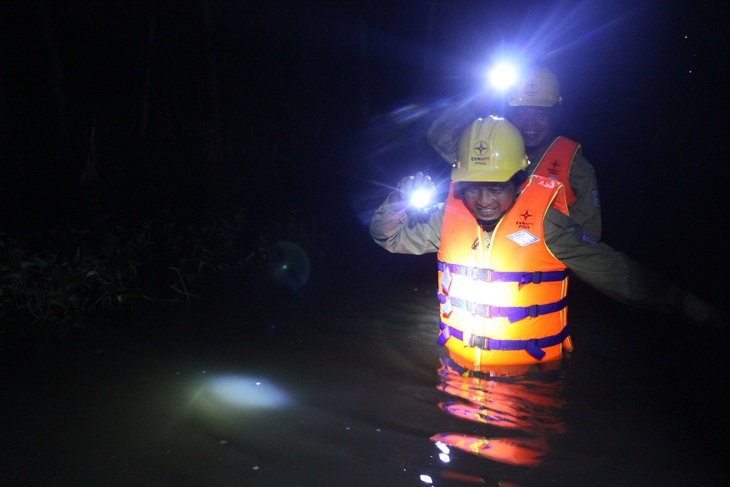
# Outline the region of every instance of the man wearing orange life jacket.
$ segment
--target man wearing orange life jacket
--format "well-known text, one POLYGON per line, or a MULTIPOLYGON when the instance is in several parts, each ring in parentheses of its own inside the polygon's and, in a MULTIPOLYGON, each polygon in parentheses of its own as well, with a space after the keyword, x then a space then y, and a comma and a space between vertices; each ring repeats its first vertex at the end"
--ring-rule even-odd
POLYGON ((479 370, 493 366, 544 363, 560 359, 563 350, 572 348, 567 325, 567 269, 595 288, 618 301, 659 311, 679 313, 695 323, 709 323, 714 317, 713 307, 605 244, 592 240, 568 214, 565 190, 561 183, 538 175, 526 176, 527 160, 520 132, 505 119, 491 117, 474 121, 461 137, 447 201, 418 212, 406 212, 409 195, 418 188, 433 189, 433 182, 421 173, 404 178, 375 213, 369 230, 375 242, 393 253, 421 254, 438 251, 438 295, 441 306, 439 342, 447 347, 457 364, 479 370))
MULTIPOLYGON (((507 115, 508 120, 516 126, 522 134, 529 162, 528 172, 556 179, 564 183, 570 215, 595 241, 601 240, 602 230, 599 193, 595 170, 582 153, 581 145, 573 140, 556 134, 562 103, 558 78, 545 67, 537 67, 527 71, 509 97, 507 115)), ((478 117, 482 108, 479 99, 475 99, 445 111, 430 127, 427 138, 436 151, 450 164, 455 161, 459 137, 468 124, 478 117)))

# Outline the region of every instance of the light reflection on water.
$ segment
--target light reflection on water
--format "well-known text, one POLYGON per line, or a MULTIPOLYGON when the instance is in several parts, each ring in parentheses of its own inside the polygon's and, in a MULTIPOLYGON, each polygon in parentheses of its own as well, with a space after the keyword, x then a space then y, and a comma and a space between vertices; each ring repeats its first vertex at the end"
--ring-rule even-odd
POLYGON ((276 408, 284 406, 290 402, 287 394, 270 381, 260 377, 228 374, 214 377, 209 380, 204 389, 212 398, 230 406, 243 409, 276 408))
POLYGON ((486 458, 507 464, 534 467, 546 463, 550 452, 548 439, 564 432, 565 427, 559 415, 563 402, 559 396, 563 379, 559 369, 543 372, 535 367, 527 374, 523 366, 513 368, 515 375, 510 375, 510 368, 502 367, 498 375, 464 369, 442 353, 439 375, 440 379, 439 389, 456 399, 438 403, 442 410, 460 419, 489 426, 476 433, 472 427, 469 434, 455 432, 434 434, 430 439, 434 442, 447 445, 486 458))
POLYGON ((444 348, 436 344, 437 309, 430 290, 412 288, 405 299, 386 299, 364 313, 358 311, 337 313, 333 324, 320 323, 322 328, 294 349, 284 343, 270 356, 276 390, 292 399, 282 408, 250 408, 245 405, 258 390, 250 384, 252 376, 243 381, 229 379, 247 375, 245 367, 229 373, 226 394, 238 398, 240 408, 225 404, 212 409, 210 397, 201 397, 192 415, 217 438, 224 438, 229 450, 242 450, 251 458, 260 458, 255 476, 245 475, 248 485, 276 485, 298 475, 312 478, 325 473, 331 481, 357 485, 391 485, 416 481, 438 485, 459 485, 465 483, 503 482, 516 476, 498 466, 538 468, 551 457, 550 440, 562 434, 565 427, 559 415, 561 407, 562 367, 551 370, 501 368, 496 376, 464 370, 449 359, 444 348), (453 450, 474 454, 480 463, 471 464, 453 450), (294 369, 285 369, 284 362, 298 364, 294 369), (315 346, 329 353, 312 353, 315 346))
POLYGON ((4 384, 1 446, 7 447, 1 471, 18 485, 263 486, 418 486, 509 485, 724 485, 728 427, 725 404, 705 392, 723 381, 723 361, 717 353, 697 356, 697 367, 664 354, 647 355, 645 343, 669 345, 674 336, 654 336, 646 320, 613 321, 606 310, 588 313, 573 309, 571 324, 577 332, 575 353, 553 370, 522 370, 518 375, 473 373, 455 366, 436 343, 438 310, 431 287, 353 294, 358 302, 333 300, 328 310, 274 317, 279 327, 272 333, 264 320, 254 332, 247 325, 251 316, 236 309, 200 315, 211 334, 181 346, 147 344, 74 360, 34 360, 6 370, 4 384), (630 333, 634 342, 617 342, 615 337, 630 333))

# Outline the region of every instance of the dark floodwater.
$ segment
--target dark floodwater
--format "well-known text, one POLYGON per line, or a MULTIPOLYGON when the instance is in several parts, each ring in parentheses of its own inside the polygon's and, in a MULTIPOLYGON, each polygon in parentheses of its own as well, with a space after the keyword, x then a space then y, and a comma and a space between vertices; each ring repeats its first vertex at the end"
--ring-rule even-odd
POLYGON ((133 323, 135 333, 74 350, 58 349, 3 356, 0 484, 16 486, 451 486, 648 485, 709 486, 729 484, 728 449, 727 348, 711 334, 683 328, 682 324, 579 293, 569 314, 577 350, 553 370, 532 370, 520 377, 498 378, 469 373, 453 366, 436 343, 437 311, 432 282, 353 280, 332 290, 331 298, 301 307, 270 294, 264 301, 247 293, 238 299, 222 298, 215 308, 133 323), (146 337, 141 331, 161 327, 155 320, 179 320, 179 326, 163 326, 177 332, 146 337))

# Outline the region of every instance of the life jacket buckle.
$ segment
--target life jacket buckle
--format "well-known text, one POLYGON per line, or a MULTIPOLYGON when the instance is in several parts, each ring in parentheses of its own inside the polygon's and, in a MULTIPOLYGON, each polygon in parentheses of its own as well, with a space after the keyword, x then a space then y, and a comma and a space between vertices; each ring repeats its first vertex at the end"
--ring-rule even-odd
POLYGON ((464 301, 463 305, 464 309, 465 309, 473 315, 477 315, 488 318, 491 318, 491 307, 492 306, 468 301, 464 301))
POLYGON ((475 267, 468 267, 464 270, 464 274, 470 277, 474 280, 479 280, 489 282, 491 282, 492 278, 492 269, 487 269, 475 267))
POLYGON ((490 349, 489 348, 489 338, 484 336, 480 336, 470 335, 469 337, 468 344, 470 347, 474 347, 486 350, 490 349))
POLYGON ((540 315, 539 310, 539 305, 531 305, 529 308, 529 317, 534 318, 538 317, 540 315))

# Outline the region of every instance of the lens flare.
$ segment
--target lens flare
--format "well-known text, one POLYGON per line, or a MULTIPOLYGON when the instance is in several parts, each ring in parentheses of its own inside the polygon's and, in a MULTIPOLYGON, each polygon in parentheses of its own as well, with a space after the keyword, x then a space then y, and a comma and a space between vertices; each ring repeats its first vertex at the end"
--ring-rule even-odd
POLYGON ((285 241, 273 243, 268 259, 268 270, 272 278, 276 281, 296 291, 302 288, 307 282, 310 276, 311 266, 309 257, 304 249, 296 243, 285 241))

